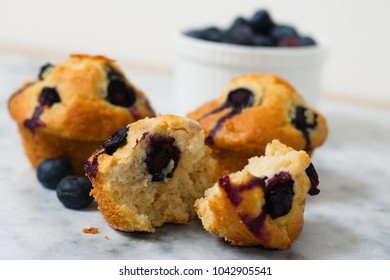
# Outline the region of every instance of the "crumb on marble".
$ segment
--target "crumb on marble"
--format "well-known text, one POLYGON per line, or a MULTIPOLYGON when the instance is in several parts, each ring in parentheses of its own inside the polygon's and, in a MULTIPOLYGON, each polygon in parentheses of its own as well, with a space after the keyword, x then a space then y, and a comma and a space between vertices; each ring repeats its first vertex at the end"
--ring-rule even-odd
POLYGON ((89 228, 83 228, 83 233, 90 234, 99 234, 99 229, 95 227, 91 227, 89 228))
POLYGON ((110 240, 110 239, 106 234, 105 238, 106 240, 110 240))

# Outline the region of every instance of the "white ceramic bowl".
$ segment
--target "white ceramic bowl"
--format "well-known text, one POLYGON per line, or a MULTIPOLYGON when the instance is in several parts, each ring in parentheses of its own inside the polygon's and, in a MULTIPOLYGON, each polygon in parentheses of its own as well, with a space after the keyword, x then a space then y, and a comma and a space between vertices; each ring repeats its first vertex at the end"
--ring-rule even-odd
POLYGON ((175 39, 176 52, 175 71, 175 100, 178 113, 182 115, 186 114, 203 104, 219 96, 232 78, 244 74, 264 72, 278 75, 290 82, 305 99, 308 104, 316 105, 320 94, 321 74, 328 47, 325 41, 315 37, 318 45, 307 47, 253 47, 211 42, 189 37, 180 32, 175 39))

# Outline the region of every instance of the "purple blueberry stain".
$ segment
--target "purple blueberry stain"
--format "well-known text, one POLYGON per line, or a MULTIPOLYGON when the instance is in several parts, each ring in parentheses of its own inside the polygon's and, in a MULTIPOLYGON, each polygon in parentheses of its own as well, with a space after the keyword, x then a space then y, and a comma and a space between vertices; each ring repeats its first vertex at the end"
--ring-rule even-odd
POLYGON ((260 178, 254 176, 246 183, 238 185, 233 185, 230 180, 229 176, 221 177, 218 182, 219 184, 224 190, 233 206, 237 208, 242 201, 242 192, 250 190, 254 188, 261 188, 264 194, 264 202, 261 213, 257 216, 253 218, 243 213, 238 214, 240 218, 251 232, 260 239, 267 243, 268 236, 264 230, 263 226, 266 216, 268 215, 273 219, 286 215, 289 213, 292 207, 292 200, 294 195, 293 188, 294 182, 291 177, 290 173, 282 171, 276 174, 269 179, 265 176, 260 178))
POLYGON ((128 127, 124 127, 119 129, 115 132, 103 143, 101 147, 94 155, 91 159, 87 160, 84 164, 84 169, 87 175, 91 178, 96 178, 98 171, 98 157, 103 154, 107 154, 112 156, 115 151, 127 143, 128 127))
POLYGON ((172 137, 168 137, 161 135, 151 135, 148 139, 148 147, 146 153, 146 157, 145 161, 147 168, 148 172, 152 175, 152 182, 161 182, 165 180, 165 178, 172 178, 177 166, 180 159, 180 151, 175 144, 175 139, 172 137), (173 164, 171 167, 170 165, 173 160, 173 164))
POLYGON ((34 136, 35 132, 36 127, 37 128, 41 128, 46 126, 44 122, 43 122, 39 119, 42 114, 44 111, 45 104, 46 105, 50 108, 51 107, 56 103, 61 102, 60 96, 55 88, 48 87, 44 87, 41 92, 38 99, 39 105, 35 107, 32 117, 30 119, 26 119, 23 124, 25 128, 29 129, 32 133, 34 136))
POLYGON ((135 140, 137 141, 136 142, 133 148, 134 150, 138 144, 142 141, 145 140, 146 136, 150 134, 150 132, 144 132, 140 138, 135 140))
MULTIPOLYGON (((134 106, 130 107, 129 106, 129 110, 132 114, 135 119, 135 120, 139 120, 142 119, 142 116, 138 109, 134 106)), ((153 114, 155 113, 152 110, 153 114)))
POLYGON ((92 158, 93 159, 88 159, 84 164, 84 169, 89 178, 96 178, 98 171, 98 157, 105 152, 103 151, 105 150, 100 150, 96 152, 92 158))
POLYGON ((317 122, 318 114, 314 113, 312 122, 309 123, 306 116, 307 108, 302 106, 296 106, 295 109, 295 116, 291 121, 294 126, 297 130, 301 131, 304 137, 306 143, 304 148, 307 152, 308 151, 312 149, 310 135, 310 131, 308 130, 315 129, 317 126, 317 122))
MULTIPOLYGON (((236 208, 239 206, 242 200, 241 193, 255 188, 261 188, 264 193, 265 183, 266 177, 262 178, 255 177, 253 176, 250 181, 245 184, 239 185, 233 185, 230 180, 230 176, 225 176, 219 179, 219 184, 224 190, 232 204, 236 208)), ((241 213, 238 214, 241 220, 254 235, 264 242, 268 242, 269 238, 263 227, 266 216, 266 210, 263 204, 261 213, 257 216, 253 218, 241 213)))
POLYGON ((245 184, 240 185, 236 186, 231 183, 230 178, 227 174, 226 176, 221 177, 218 182, 220 186, 224 189, 228 196, 232 204, 236 207, 238 207, 242 200, 241 195, 242 192, 245 191, 250 190, 256 187, 262 186, 262 188, 264 187, 265 183, 265 179, 256 177, 252 177, 250 181, 245 184))
POLYGON ((38 128, 42 128, 46 126, 44 122, 39 119, 40 115, 43 113, 44 107, 45 106, 39 105, 34 109, 34 111, 32 116, 30 119, 26 119, 23 124, 24 127, 30 130, 33 135, 35 135, 35 129, 38 128))
POLYGON ((308 194, 312 196, 317 195, 321 192, 320 191, 318 188, 319 183, 319 179, 318 174, 313 164, 311 162, 310 164, 306 169, 305 171, 310 181, 311 185, 310 190, 309 188, 308 194))
POLYGON ((215 114, 226 109, 231 109, 231 111, 226 114, 219 119, 216 124, 210 132, 204 141, 209 145, 214 145, 214 138, 217 133, 223 125, 225 121, 240 113, 244 109, 250 107, 254 104, 254 94, 250 90, 243 88, 239 88, 232 91, 228 94, 226 101, 222 105, 200 117, 198 120, 199 121, 206 117, 210 115, 215 114))

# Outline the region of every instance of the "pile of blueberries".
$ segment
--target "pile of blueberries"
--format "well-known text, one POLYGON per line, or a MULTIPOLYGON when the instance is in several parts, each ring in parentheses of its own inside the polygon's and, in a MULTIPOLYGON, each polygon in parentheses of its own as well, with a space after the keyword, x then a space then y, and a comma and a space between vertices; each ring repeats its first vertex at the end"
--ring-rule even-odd
POLYGON ((37 169, 37 177, 40 183, 46 188, 56 190, 57 197, 66 208, 75 209, 82 209, 87 207, 94 199, 89 194, 92 188, 91 182, 85 177, 75 176, 71 165, 65 158, 54 158, 52 159, 46 159, 40 163, 37 169))
POLYGON ((210 41, 240 45, 251 46, 274 47, 289 47, 312 46, 316 45, 315 40, 309 36, 303 36, 293 27, 289 25, 276 24, 266 10, 259 10, 254 14, 252 18, 248 20, 242 17, 236 18, 231 26, 227 30, 223 30, 216 27, 209 27, 202 29, 191 30, 184 33, 188 36, 195 38, 210 41))

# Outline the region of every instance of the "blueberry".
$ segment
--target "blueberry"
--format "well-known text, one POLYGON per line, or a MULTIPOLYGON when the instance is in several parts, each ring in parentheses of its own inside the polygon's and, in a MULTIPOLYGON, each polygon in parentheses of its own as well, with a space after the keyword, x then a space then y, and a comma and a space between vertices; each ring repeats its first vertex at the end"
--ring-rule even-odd
POLYGON ((250 28, 250 24, 245 18, 241 17, 239 17, 235 19, 232 25, 228 28, 228 32, 237 28, 245 26, 249 26, 250 28))
POLYGON ((107 66, 106 69, 108 82, 107 93, 107 100, 111 103, 118 106, 125 107, 131 107, 135 103, 136 99, 136 93, 134 89, 130 87, 126 81, 126 79, 123 74, 119 72, 111 66, 107 66))
POLYGON ((294 126, 297 130, 301 131, 304 137, 306 142, 305 149, 307 151, 311 149, 310 129, 314 129, 316 128, 318 124, 318 119, 317 121, 318 116, 315 112, 312 119, 309 123, 306 114, 307 110, 308 112, 308 108, 299 105, 295 107, 295 116, 291 121, 294 126))
POLYGON ((215 27, 207 27, 207 28, 196 30, 191 30, 184 33, 186 35, 190 37, 204 40, 216 42, 221 42, 224 36, 223 31, 215 27))
POLYGON ((223 38, 223 32, 219 29, 215 27, 210 27, 205 29, 204 29, 200 32, 202 32, 202 39, 215 42, 221 42, 223 38))
POLYGON ((246 20, 239 18, 233 24, 226 32, 225 37, 223 41, 227 43, 242 45, 246 45, 251 46, 255 45, 255 35, 252 30, 249 24, 246 20))
POLYGON ((227 98, 227 102, 228 106, 240 111, 244 108, 252 106, 254 101, 254 96, 252 92, 244 88, 239 88, 235 90, 230 92, 227 98))
POLYGON ((319 194, 320 192, 319 188, 318 190, 319 180, 318 173, 317 173, 313 164, 311 162, 310 165, 307 167, 305 171, 311 183, 311 186, 308 192, 308 194, 313 196, 319 194))
POLYGON ((312 46, 316 45, 316 41, 312 38, 309 36, 304 36, 299 38, 300 40, 301 47, 302 46, 312 46))
POLYGON ((149 174, 152 174, 152 182, 157 182, 164 181, 165 178, 172 178, 175 170, 178 164, 180 157, 180 151, 174 143, 175 139, 171 137, 167 137, 159 135, 154 135, 149 138, 148 149, 146 153, 146 160, 145 160, 149 174), (173 165, 170 166, 171 161, 173 161, 173 165))
POLYGON ((278 42, 285 38, 291 38, 295 37, 295 38, 299 37, 297 32, 292 26, 284 25, 277 25, 272 28, 270 34, 273 39, 277 42, 278 42))
POLYGON ((269 47, 275 46, 275 43, 272 37, 265 35, 256 35, 254 38, 254 43, 256 46, 260 46, 269 47))
POLYGON ((42 105, 47 105, 50 107, 54 104, 60 102, 61 100, 59 95, 56 89, 54 88, 48 87, 44 87, 41 92, 39 98, 39 103, 42 105))
POLYGON ((184 32, 184 34, 190 37, 198 39, 204 39, 203 36, 202 30, 189 30, 191 31, 184 32))
POLYGON ((271 216, 272 220, 289 213, 291 209, 292 205, 292 197, 294 196, 293 187, 294 182, 288 172, 281 172, 276 174, 271 178, 267 181, 265 191, 265 206, 267 213, 271 216))
POLYGON ((255 13, 250 22, 252 28, 255 33, 262 34, 268 34, 273 26, 274 26, 274 24, 269 14, 266 10, 260 10, 255 13))
POLYGON ((239 88, 234 90, 229 93, 226 101, 222 105, 211 111, 202 116, 198 121, 203 118, 208 116, 219 112, 227 108, 232 108, 232 110, 228 113, 217 120, 216 125, 212 129, 205 139, 205 143, 209 145, 214 145, 214 139, 213 139, 216 134, 221 128, 225 121, 240 113, 244 108, 251 107, 254 102, 254 96, 252 92, 244 88, 239 88))
POLYGON ((43 80, 45 77, 45 72, 49 69, 55 66, 49 63, 48 63, 44 65, 40 68, 40 70, 38 76, 39 80, 43 80))
POLYGON ((205 40, 239 45, 254 46, 263 46, 267 47, 280 46, 290 47, 305 46, 312 46, 317 43, 309 36, 300 36, 296 29, 292 26, 288 25, 279 25, 274 22, 267 10, 258 10, 249 21, 242 17, 236 18, 230 27, 225 31, 222 30, 215 27, 209 27, 204 29, 190 30, 183 33, 190 37, 205 40))
POLYGON ((107 88, 108 93, 107 98, 109 102, 115 105, 123 107, 129 107, 131 106, 135 103, 136 99, 136 94, 134 90, 128 86, 126 82, 120 79, 114 79, 109 82, 108 89, 107 88))
POLYGON ((118 130, 109 137, 105 143, 103 143, 102 147, 103 147, 106 154, 111 155, 119 148, 125 145, 127 142, 128 129, 127 127, 123 127, 118 130))
POLYGON ((88 179, 84 177, 74 176, 67 176, 60 181, 57 187, 57 197, 66 208, 75 209, 80 209, 85 208, 93 201, 93 197, 89 195, 92 188, 92 184, 88 179))
POLYGON ((49 189, 55 189, 60 181, 65 177, 74 174, 71 164, 67 160, 63 158, 54 158, 48 159, 42 161, 39 165, 37 169, 37 177, 40 183, 45 187, 49 189))
POLYGON ((287 37, 289 38, 284 38, 279 41, 277 45, 281 47, 296 47, 301 46, 301 42, 299 38, 295 37, 287 37))

